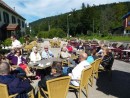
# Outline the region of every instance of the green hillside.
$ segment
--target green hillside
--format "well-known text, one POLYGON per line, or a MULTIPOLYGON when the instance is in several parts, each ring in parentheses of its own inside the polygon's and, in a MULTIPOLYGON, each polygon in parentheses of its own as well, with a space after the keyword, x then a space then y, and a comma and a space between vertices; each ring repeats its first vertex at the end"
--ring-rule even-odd
POLYGON ((126 14, 126 13, 130 11, 130 2, 122 2, 118 3, 115 3, 103 5, 95 6, 96 5, 90 6, 91 5, 86 5, 83 3, 80 10, 75 10, 74 8, 71 12, 54 16, 41 19, 38 20, 31 23, 30 23, 32 30, 32 32, 36 32, 34 33, 36 34, 40 32, 44 33, 45 32, 50 30, 48 29, 54 29, 58 28, 62 29, 66 34, 67 30, 67 18, 68 16, 69 26, 70 30, 69 31, 72 36, 84 35, 99 34, 99 33, 103 35, 107 35, 109 33, 120 33, 119 31, 115 32, 113 32, 113 29, 116 28, 121 27, 123 23, 122 16, 126 14), (72 14, 69 16, 67 15, 72 14))

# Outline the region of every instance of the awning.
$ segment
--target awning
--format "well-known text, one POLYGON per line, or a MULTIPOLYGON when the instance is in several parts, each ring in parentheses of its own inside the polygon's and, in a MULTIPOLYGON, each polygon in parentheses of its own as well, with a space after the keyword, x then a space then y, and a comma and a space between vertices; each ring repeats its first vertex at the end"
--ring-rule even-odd
POLYGON ((6 28, 6 30, 13 31, 19 30, 20 28, 18 24, 8 24, 6 28))
POLYGON ((1 29, 9 31, 13 31, 20 30, 20 26, 17 24, 3 24, 5 25, 1 26, 1 29))

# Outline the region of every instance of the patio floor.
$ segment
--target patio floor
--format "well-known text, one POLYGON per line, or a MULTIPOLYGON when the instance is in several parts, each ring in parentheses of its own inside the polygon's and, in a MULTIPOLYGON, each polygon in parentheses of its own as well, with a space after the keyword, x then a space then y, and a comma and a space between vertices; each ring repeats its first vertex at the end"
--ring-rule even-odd
MULTIPOLYGON (((93 87, 89 86, 88 91, 88 98, 130 98, 130 91, 129 93, 130 87, 130 63, 126 63, 122 61, 115 60, 113 65, 112 76, 112 80, 110 81, 108 77, 108 74, 105 72, 103 72, 99 73, 99 79, 94 81, 94 83, 93 87)), ((75 94, 73 92, 69 92, 67 96, 67 98, 76 98, 75 94)), ((83 93, 81 98, 86 98, 85 95, 83 95, 83 93)))

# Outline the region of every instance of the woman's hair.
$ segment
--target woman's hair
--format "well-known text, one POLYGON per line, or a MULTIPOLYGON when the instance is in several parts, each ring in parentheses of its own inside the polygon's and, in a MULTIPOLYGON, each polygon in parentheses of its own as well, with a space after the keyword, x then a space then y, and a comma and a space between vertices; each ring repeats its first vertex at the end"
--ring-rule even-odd
POLYGON ((22 54, 20 49, 16 49, 15 52, 16 55, 17 51, 19 51, 21 56, 21 54, 22 54))
POLYGON ((103 49, 106 53, 108 56, 109 52, 109 48, 108 47, 104 47, 103 49))
POLYGON ((96 49, 93 49, 92 51, 92 55, 96 55, 96 49))
POLYGON ((33 47, 32 50, 33 52, 37 51, 37 47, 33 47))
POLYGON ((54 69, 56 69, 56 72, 61 74, 62 72, 62 62, 56 61, 54 61, 51 68, 54 69))

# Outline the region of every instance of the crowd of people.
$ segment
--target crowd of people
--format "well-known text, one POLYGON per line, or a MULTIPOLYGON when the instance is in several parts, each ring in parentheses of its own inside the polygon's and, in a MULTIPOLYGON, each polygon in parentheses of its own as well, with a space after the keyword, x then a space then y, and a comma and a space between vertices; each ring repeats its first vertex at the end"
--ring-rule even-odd
MULTIPOLYGON (((79 86, 80 81, 76 81, 81 78, 81 74, 82 70, 92 65, 90 64, 96 60, 96 59, 101 58, 102 58, 101 65, 99 65, 103 67, 107 70, 111 69, 114 58, 110 49, 105 45, 99 45, 98 48, 88 49, 90 50, 85 50, 85 48, 82 43, 77 47, 75 47, 75 48, 68 43, 67 45, 65 44, 61 47, 60 56, 60 58, 67 61, 67 66, 64 66, 63 67, 62 62, 56 61, 54 61, 51 67, 51 71, 49 75, 44 75, 46 76, 42 77, 38 84, 38 86, 43 88, 43 89, 47 90, 46 83, 47 80, 53 79, 59 77, 65 76, 67 75, 71 77, 71 85, 78 86, 79 86), (72 58, 72 55, 77 55, 77 51, 78 52, 81 51, 77 58, 75 59, 72 58)), ((16 36, 11 36, 12 44, 11 51, 6 57, 4 56, 0 58, 0 83, 2 83, 7 84, 9 92, 9 94, 12 94, 19 93, 18 97, 19 98, 21 98, 19 96, 26 96, 26 93, 30 91, 32 89, 29 79, 26 77, 28 77, 35 74, 31 71, 31 70, 28 65, 29 62, 26 59, 22 54, 22 44, 16 38, 16 36), (19 71, 20 73, 24 73, 25 75, 23 78, 17 76, 20 76, 15 74, 11 72, 19 71)), ((51 50, 50 52, 49 46, 46 45, 42 48, 44 48, 41 53, 38 50, 36 46, 32 48, 32 51, 29 56, 30 62, 32 62, 34 63, 43 59, 48 59, 53 58, 55 57, 53 52, 51 50)))

